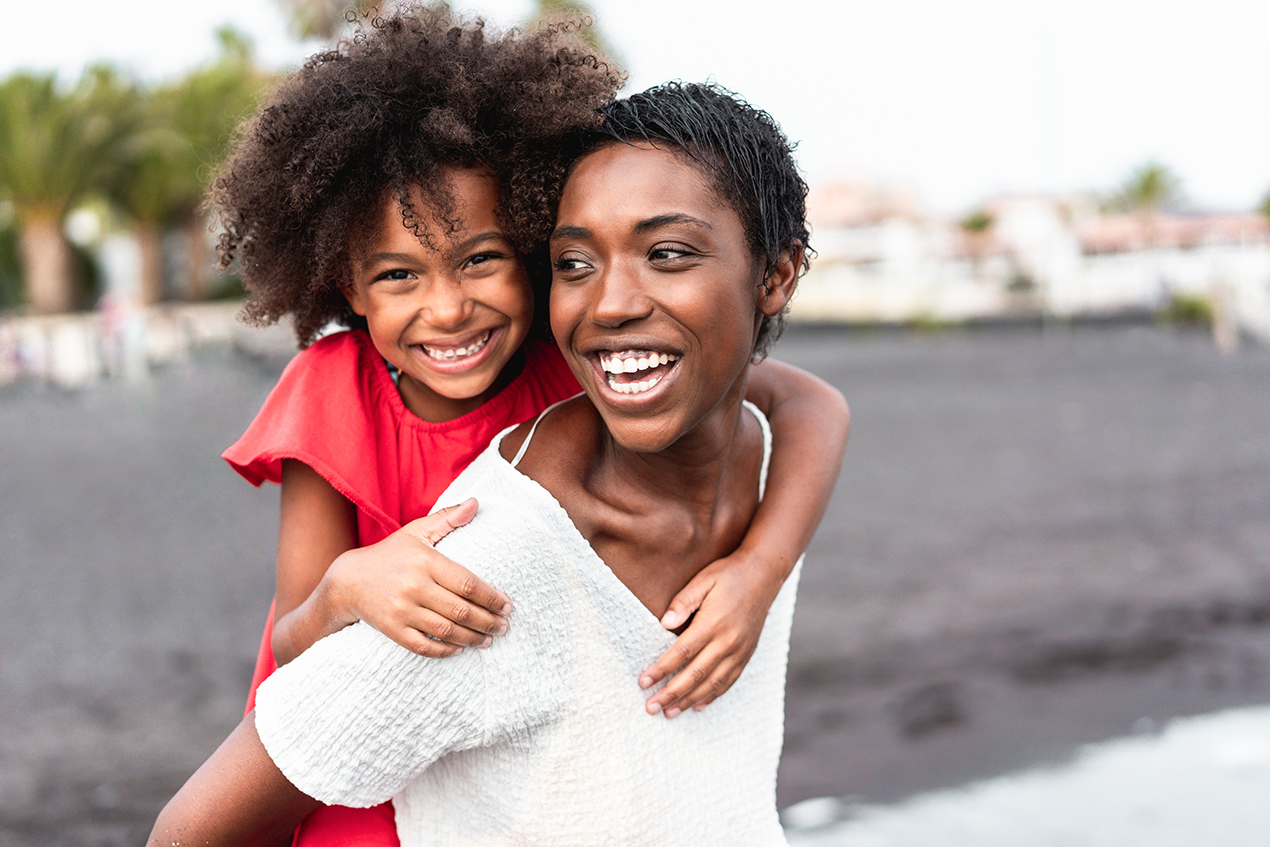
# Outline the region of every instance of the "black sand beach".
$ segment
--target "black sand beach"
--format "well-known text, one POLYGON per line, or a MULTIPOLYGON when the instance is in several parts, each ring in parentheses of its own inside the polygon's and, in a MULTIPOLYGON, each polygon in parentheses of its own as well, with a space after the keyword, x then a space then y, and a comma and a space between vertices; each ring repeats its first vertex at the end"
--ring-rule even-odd
MULTIPOLYGON (((1206 335, 1144 325, 914 333, 793 327, 776 355, 818 373, 840 386, 853 406, 853 434, 835 502, 807 556, 791 653, 785 753, 778 787, 781 806, 826 794, 881 801, 1068 756, 1082 742, 1150 730, 1168 718, 1270 699, 1270 349, 1249 346, 1223 358, 1206 335)), ((277 490, 252 490, 217 457, 252 417, 286 359, 220 348, 201 351, 141 384, 103 383, 70 393, 21 383, 0 388, 0 845, 139 845, 163 802, 237 721, 271 588, 277 490)))

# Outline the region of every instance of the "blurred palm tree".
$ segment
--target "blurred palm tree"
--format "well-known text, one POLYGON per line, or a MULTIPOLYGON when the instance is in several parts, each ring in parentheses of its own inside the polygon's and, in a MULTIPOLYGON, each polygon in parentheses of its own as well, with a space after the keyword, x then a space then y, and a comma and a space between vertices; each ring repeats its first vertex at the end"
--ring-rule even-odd
MULTIPOLYGON (((396 4, 389 0, 377 3, 372 0, 278 0, 290 18, 293 31, 302 38, 316 38, 331 40, 342 31, 350 19, 361 18, 378 10, 387 11, 396 4)), ((534 9, 525 23, 532 26, 564 20, 594 20, 594 13, 589 5, 581 0, 535 0, 534 9)), ((617 62, 617 54, 598 28, 593 23, 579 32, 583 40, 599 54, 612 62, 617 62)), ((446 6, 445 0, 433 0, 431 6, 446 6)))
POLYGON ((1180 180, 1164 165, 1154 160, 1137 167, 1126 179, 1119 190, 1112 197, 1108 207, 1137 216, 1141 221, 1147 246, 1154 247, 1158 241, 1158 217, 1161 210, 1168 207, 1179 199, 1180 180))
POLYGON ((1162 207, 1177 199, 1180 182, 1166 166, 1154 161, 1140 166, 1131 174, 1122 187, 1120 194, 1129 210, 1150 215, 1156 215, 1162 207))
POLYGON ((110 181, 120 161, 120 151, 138 128, 135 86, 105 66, 92 67, 70 92, 59 91, 53 75, 15 74, 0 84, 0 198, 12 202, 28 303, 36 313, 64 312, 76 306, 73 252, 62 227, 68 212, 100 186, 110 181))
POLYGON ((365 16, 377 7, 390 5, 360 0, 279 0, 280 4, 287 13, 291 22, 293 32, 301 38, 330 40, 340 33, 348 22, 350 13, 357 17, 365 16))
POLYGON ((578 36, 600 56, 616 66, 621 64, 616 51, 595 22, 595 14, 588 3, 577 0, 535 0, 535 10, 527 22, 532 25, 537 25, 565 20, 584 21, 588 24, 582 28, 578 36))
POLYGON ((141 98, 142 128, 124 147, 121 164, 107 190, 111 199, 128 218, 141 254, 141 298, 144 303, 158 302, 165 290, 164 240, 167 233, 179 228, 186 233, 188 296, 195 300, 207 295, 212 267, 207 240, 207 221, 200 208, 213 168, 224 158, 238 122, 253 111, 268 78, 256 68, 248 40, 227 27, 218 32, 222 53, 213 64, 197 70, 180 80, 148 93, 141 98))

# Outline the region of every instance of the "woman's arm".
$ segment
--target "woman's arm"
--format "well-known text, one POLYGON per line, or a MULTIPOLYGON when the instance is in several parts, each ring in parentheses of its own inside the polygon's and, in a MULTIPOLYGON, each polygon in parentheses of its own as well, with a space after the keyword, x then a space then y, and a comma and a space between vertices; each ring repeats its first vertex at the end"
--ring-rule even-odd
POLYGON ((248 715, 214 753, 195 773, 163 809, 147 843, 151 847, 184 847, 191 844, 200 847, 240 847, 247 845, 288 845, 296 827, 307 814, 322 805, 295 788, 270 759, 256 731, 253 712, 248 715))
POLYGON ((676 676, 646 702, 647 711, 672 717, 689 708, 703 708, 728 689, 739 676, 756 647, 769 607, 812 537, 828 505, 838 477, 850 425, 848 404, 837 389, 801 369, 769 359, 751 368, 747 396, 769 418, 774 438, 766 491, 744 540, 734 553, 707 566, 673 599, 661 623, 674 630, 692 615, 692 621, 672 647, 641 675, 640 685, 646 689, 673 672, 676 676))
MULTIPOLYGON (((362 619, 414 653, 434 657, 451 656, 466 646, 481 647, 508 628, 505 616, 511 601, 467 570, 431 548, 437 539, 413 522, 374 546, 356 549, 356 508, 313 469, 298 460, 283 460, 273 651, 278 664, 286 664, 321 638, 362 619)), ((475 512, 475 503, 444 510, 452 528, 465 524, 475 512)))

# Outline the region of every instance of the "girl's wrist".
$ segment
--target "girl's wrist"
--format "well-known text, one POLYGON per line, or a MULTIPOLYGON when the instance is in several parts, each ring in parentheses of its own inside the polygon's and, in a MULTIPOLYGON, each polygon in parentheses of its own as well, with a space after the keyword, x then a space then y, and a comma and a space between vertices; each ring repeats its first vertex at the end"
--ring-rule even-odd
POLYGON ((326 617, 341 628, 362 619, 356 605, 357 592, 350 584, 346 573, 353 565, 359 550, 353 549, 340 554, 334 561, 318 585, 314 595, 326 617))

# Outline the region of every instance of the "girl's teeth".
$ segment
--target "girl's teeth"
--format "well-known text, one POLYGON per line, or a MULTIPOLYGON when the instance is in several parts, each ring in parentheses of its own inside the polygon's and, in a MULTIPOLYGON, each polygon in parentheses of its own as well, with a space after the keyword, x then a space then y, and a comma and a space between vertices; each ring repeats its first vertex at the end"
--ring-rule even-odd
POLYGON ((457 349, 451 347, 444 350, 435 350, 421 344, 422 348, 429 357, 443 361, 449 361, 473 355, 485 346, 489 339, 490 332, 466 347, 457 349))

